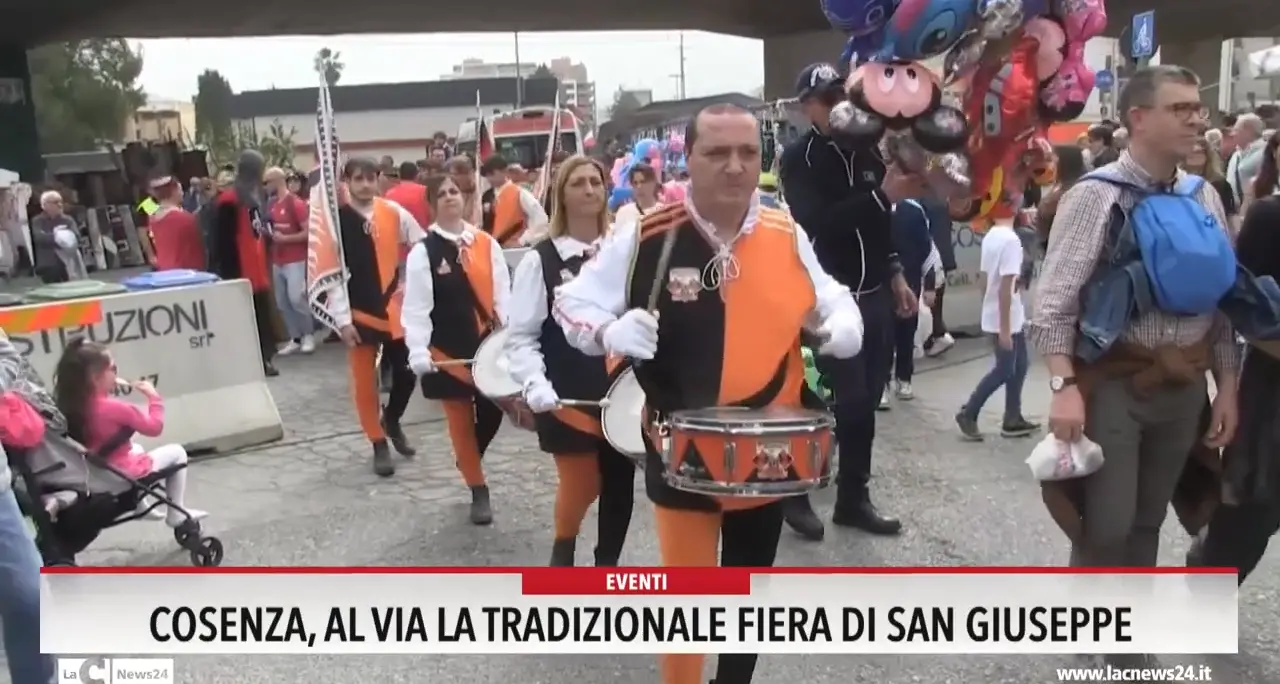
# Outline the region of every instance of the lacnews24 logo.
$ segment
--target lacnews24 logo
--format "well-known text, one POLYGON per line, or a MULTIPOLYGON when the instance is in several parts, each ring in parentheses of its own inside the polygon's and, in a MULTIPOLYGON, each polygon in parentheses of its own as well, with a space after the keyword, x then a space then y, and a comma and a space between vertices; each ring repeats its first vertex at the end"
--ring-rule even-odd
POLYGON ((173 660, 156 658, 108 658, 96 656, 88 658, 59 658, 57 662, 58 668, 58 684, 174 684, 173 660))

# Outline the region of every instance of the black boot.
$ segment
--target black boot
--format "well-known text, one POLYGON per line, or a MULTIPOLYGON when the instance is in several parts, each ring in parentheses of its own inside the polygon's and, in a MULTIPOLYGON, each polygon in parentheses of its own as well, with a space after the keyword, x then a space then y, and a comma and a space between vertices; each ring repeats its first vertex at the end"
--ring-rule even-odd
POLYGON ((381 477, 390 477, 394 475, 396 470, 394 462, 391 458, 387 442, 384 438, 373 443, 373 469, 375 474, 381 477))
POLYGON ((898 519, 882 515, 871 502, 868 498, 862 498, 855 505, 845 508, 841 507, 838 502, 833 518, 833 523, 840 526, 857 528, 869 533, 882 536, 892 536, 901 533, 902 524, 898 519))
POLYGON ((274 366, 273 362, 268 360, 269 361, 264 361, 263 366, 264 373, 266 377, 275 377, 279 375, 278 369, 274 366))
POLYGON ((619 567, 620 550, 606 549, 598 542, 594 551, 595 567, 619 567))
POLYGON ((490 495, 488 485, 471 486, 472 500, 470 508, 470 521, 476 525, 487 525, 492 523, 493 517, 490 502, 490 495))
POLYGON ((392 422, 387 421, 385 413, 381 421, 384 432, 397 453, 407 458, 411 458, 416 455, 416 451, 409 442, 407 437, 398 421, 392 422))
POLYGON ((575 563, 576 538, 558 539, 553 542, 551 558, 549 565, 552 567, 573 567, 575 563))
POLYGON ((804 538, 813 541, 822 541, 825 534, 824 524, 818 517, 814 511, 808 496, 796 496, 785 499, 782 503, 784 519, 790 527, 804 538))

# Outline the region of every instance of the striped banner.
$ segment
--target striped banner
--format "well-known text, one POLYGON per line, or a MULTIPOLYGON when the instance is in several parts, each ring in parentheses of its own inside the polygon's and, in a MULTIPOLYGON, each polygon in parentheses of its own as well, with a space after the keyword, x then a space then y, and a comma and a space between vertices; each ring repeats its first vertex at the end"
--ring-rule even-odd
POLYGON ((26 334, 61 328, 85 326, 96 324, 103 320, 102 304, 100 300, 84 300, 63 303, 31 305, 7 308, 0 308, 0 328, 9 335, 26 334))

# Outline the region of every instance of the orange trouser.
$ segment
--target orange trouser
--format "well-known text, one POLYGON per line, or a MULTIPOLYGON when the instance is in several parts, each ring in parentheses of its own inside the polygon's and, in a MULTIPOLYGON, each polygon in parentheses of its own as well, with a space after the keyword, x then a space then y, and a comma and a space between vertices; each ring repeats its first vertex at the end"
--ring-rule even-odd
MULTIPOLYGON (((377 442, 387 438, 382 423, 383 414, 378 389, 378 365, 377 358, 379 344, 362 343, 348 349, 347 354, 353 401, 362 431, 371 442, 377 442)), ((407 363, 407 351, 402 340, 392 340, 382 343, 383 362, 391 367, 392 384, 386 407, 386 418, 389 424, 398 424, 412 395, 416 380, 407 363)))
POLYGON ((596 565, 617 565, 629 526, 634 502, 634 466, 631 461, 602 442, 598 453, 558 453, 553 455, 557 470, 558 480, 554 509, 554 538, 558 540, 575 539, 580 533, 582 523, 591 505, 599 499, 596 565))
MULTIPOLYGON (((782 526, 782 509, 780 503, 775 502, 757 508, 720 512, 689 510, 655 506, 655 517, 662 565, 669 567, 713 567, 717 565, 717 551, 723 535, 722 566, 727 567, 773 567, 782 526)), ((661 656, 661 684, 704 684, 703 669, 705 656, 698 654, 666 654, 661 656)), ((717 659, 716 684, 750 684, 758 657, 754 654, 723 654, 717 659)))
POLYGON ((468 486, 474 487, 486 485, 481 460, 501 425, 504 415, 501 409, 489 399, 482 397, 475 398, 447 399, 441 401, 451 442, 455 455, 456 466, 468 486))

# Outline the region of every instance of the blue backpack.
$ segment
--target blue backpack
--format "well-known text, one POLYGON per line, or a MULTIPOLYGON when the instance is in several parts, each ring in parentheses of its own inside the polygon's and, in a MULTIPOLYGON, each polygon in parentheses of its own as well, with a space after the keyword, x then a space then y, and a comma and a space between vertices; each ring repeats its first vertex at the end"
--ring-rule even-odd
POLYGON ((1139 198, 1125 217, 1133 232, 1156 306, 1164 312, 1182 315, 1203 315, 1216 311, 1219 302, 1236 282, 1237 263, 1233 246, 1217 220, 1196 198, 1205 181, 1202 177, 1184 174, 1170 191, 1154 190, 1136 185, 1103 168, 1081 178, 1099 180, 1136 193, 1139 198))

